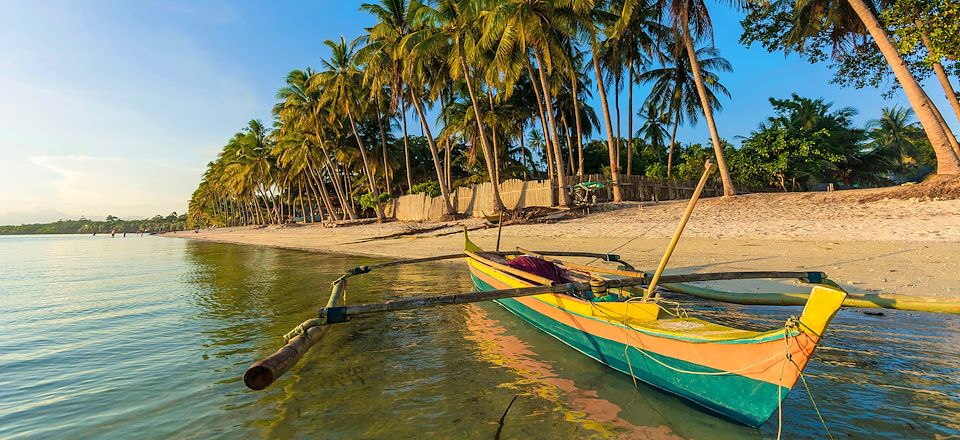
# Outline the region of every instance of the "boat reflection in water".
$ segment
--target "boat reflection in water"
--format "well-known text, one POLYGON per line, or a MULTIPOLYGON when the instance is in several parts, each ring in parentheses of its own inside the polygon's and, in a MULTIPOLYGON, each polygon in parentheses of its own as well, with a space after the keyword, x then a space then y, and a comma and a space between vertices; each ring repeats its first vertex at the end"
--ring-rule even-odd
POLYGON ((496 305, 466 306, 467 339, 477 344, 477 356, 499 367, 506 368, 517 375, 516 381, 501 385, 515 390, 520 396, 508 413, 503 431, 506 436, 509 432, 511 419, 524 421, 538 412, 553 411, 562 413, 564 419, 595 436, 610 438, 639 438, 662 439, 697 438, 739 438, 756 436, 759 431, 711 416, 681 400, 640 383, 635 385, 629 378, 582 356, 565 345, 546 335, 496 305), (530 400, 528 414, 521 413, 522 399, 530 400))

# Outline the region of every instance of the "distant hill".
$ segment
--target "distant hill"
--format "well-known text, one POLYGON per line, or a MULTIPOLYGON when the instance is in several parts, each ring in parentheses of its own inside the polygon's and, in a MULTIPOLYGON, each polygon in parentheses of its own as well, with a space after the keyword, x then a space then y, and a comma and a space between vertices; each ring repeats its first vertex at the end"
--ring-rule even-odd
POLYGON ((113 216, 109 216, 104 220, 90 220, 82 217, 76 220, 60 220, 52 223, 13 225, 0 225, 0 235, 54 234, 79 234, 108 233, 112 231, 134 233, 139 231, 148 232, 159 232, 175 230, 182 230, 186 228, 186 214, 178 215, 174 212, 166 216, 157 215, 149 219, 135 220, 123 220, 113 216))

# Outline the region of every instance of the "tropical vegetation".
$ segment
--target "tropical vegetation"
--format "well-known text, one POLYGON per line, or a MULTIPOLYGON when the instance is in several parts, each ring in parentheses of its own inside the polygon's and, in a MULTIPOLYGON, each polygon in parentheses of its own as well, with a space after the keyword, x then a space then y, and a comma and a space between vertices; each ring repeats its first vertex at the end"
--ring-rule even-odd
POLYGON ((38 224, 8 225, 0 225, 0 235, 54 234, 81 234, 108 233, 115 232, 119 234, 128 233, 153 233, 183 230, 187 228, 187 215, 174 212, 166 216, 158 215, 145 219, 132 219, 124 220, 110 214, 103 220, 92 220, 82 217, 76 220, 64 219, 54 222, 38 224))
MULTIPOLYGON (((745 4, 743 43, 760 43, 769 50, 799 52, 815 62, 832 53, 839 76, 856 86, 879 86, 869 75, 890 71, 909 98, 910 108, 890 107, 866 127, 853 126, 854 109, 835 109, 825 100, 797 96, 770 100, 775 114, 736 146, 721 137, 713 116, 730 95, 721 80, 734 69, 712 44, 713 27, 709 9, 703 0, 384 0, 359 6, 376 21, 355 41, 340 37, 323 42, 329 54, 314 67, 292 70, 278 92, 271 125, 254 119, 232 137, 210 164, 189 204, 189 222, 201 226, 354 220, 365 217, 385 219, 383 201, 403 194, 420 192, 442 197, 447 215, 455 213, 451 195, 459 185, 516 178, 548 180, 552 186, 555 205, 568 206, 570 177, 600 172, 609 177, 614 201, 621 201, 620 179, 623 174, 691 180, 709 157, 720 166, 718 181, 727 196, 741 191, 810 189, 826 183, 851 187, 886 184, 932 171, 943 174, 960 174, 960 150, 942 115, 916 81, 930 71, 945 77, 944 92, 954 97, 948 75, 956 75, 954 7, 932 0, 901 0, 875 5, 862 0, 754 2, 745 4), (710 130, 710 145, 684 144, 677 139, 678 126, 702 123, 710 130), (870 69, 853 71, 858 56, 873 63, 870 69), (645 83, 649 94, 634 100, 635 88, 645 83), (600 109, 590 106, 596 96, 600 109)), ((497 185, 492 185, 491 205, 505 210, 497 185)))

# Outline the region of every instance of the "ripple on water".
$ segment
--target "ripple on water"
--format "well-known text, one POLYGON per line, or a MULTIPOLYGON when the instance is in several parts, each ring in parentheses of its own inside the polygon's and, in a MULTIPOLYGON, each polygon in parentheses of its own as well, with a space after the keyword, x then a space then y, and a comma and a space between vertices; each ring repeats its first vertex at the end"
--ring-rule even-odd
MULTIPOLYGON (((129 236, 125 239, 102 237, 0 237, 0 391, 0 438, 233 437, 412 438, 416 437, 491 438, 508 404, 517 397, 504 419, 503 438, 752 438, 776 435, 776 419, 756 430, 730 423, 601 366, 492 304, 412 311, 357 320, 339 326, 271 389, 257 393, 245 390, 239 377, 252 360, 275 351, 283 334, 316 311, 331 281, 348 267, 371 263, 373 259, 166 239, 129 236)), ((957 435, 960 409, 960 319, 895 311, 879 318, 842 310, 807 372, 808 383, 835 436, 924 438, 957 435)), ((351 279, 349 301, 360 302, 470 288, 469 278, 458 264, 395 268, 351 279)), ((688 306, 715 320, 755 328, 778 327, 794 308, 724 306, 699 302, 688 306)), ((822 427, 801 384, 784 401, 784 431, 789 438, 822 438, 822 427)))

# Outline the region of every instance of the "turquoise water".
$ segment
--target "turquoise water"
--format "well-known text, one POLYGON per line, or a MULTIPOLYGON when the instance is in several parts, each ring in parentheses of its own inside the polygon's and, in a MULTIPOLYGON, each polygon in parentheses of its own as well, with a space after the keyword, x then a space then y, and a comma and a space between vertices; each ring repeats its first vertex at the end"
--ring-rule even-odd
MULTIPOLYGON (((251 362, 278 349, 282 334, 313 314, 327 296, 330 282, 346 269, 375 259, 130 235, 125 238, 78 236, 0 237, 0 438, 286 438, 291 436, 321 438, 493 438, 499 428, 502 438, 767 438, 776 436, 776 416, 759 430, 743 427, 708 414, 599 365, 491 304, 442 308, 367 318, 338 326, 276 385, 262 392, 247 391, 239 377, 251 362)), ((879 318, 848 309, 840 313, 805 376, 828 425, 837 438, 930 438, 960 435, 960 319, 916 313, 889 313, 879 318)), ((470 288, 468 275, 461 265, 436 264, 392 268, 352 279, 347 300, 352 303, 470 288)), ((783 428, 786 438, 822 438, 826 435, 800 383, 785 401, 783 428)), ((797 309, 698 305, 693 306, 714 319, 774 328, 797 309)))

